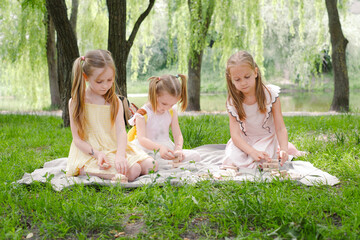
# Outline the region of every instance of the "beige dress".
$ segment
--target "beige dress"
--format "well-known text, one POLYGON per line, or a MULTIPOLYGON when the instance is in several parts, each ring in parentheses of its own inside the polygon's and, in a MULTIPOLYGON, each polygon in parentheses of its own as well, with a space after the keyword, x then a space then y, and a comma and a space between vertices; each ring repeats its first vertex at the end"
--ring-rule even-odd
MULTIPOLYGON (((278 86, 272 85, 266 85, 271 94, 265 89, 266 101, 266 112, 262 113, 259 111, 257 103, 250 105, 243 104, 244 110, 246 114, 246 120, 241 121, 235 108, 231 102, 227 101, 227 110, 238 121, 241 131, 241 137, 250 145, 258 151, 263 151, 269 154, 270 158, 277 158, 278 146, 278 142, 276 134, 274 121, 272 113, 272 107, 279 95, 280 89, 278 86)), ((255 168, 257 165, 250 156, 237 147, 233 142, 231 138, 227 144, 225 152, 226 156, 223 165, 233 165, 242 168, 255 168)), ((296 149, 291 152, 298 152, 296 149)), ((296 147, 291 146, 291 149, 296 147)))
MULTIPOLYGON (((115 126, 111 124, 110 111, 110 105, 100 105, 85 103, 85 115, 87 123, 85 129, 86 141, 95 149, 103 152, 106 156, 111 166, 109 169, 104 170, 100 170, 96 159, 87 153, 84 153, 78 149, 73 141, 71 145, 67 164, 66 173, 67 176, 75 176, 79 175, 80 169, 84 167, 85 172, 92 174, 107 174, 112 175, 117 173, 114 162, 117 149, 117 142, 115 126)), ((126 157, 129 167, 150 157, 142 150, 136 146, 128 142, 126 149, 126 157)))

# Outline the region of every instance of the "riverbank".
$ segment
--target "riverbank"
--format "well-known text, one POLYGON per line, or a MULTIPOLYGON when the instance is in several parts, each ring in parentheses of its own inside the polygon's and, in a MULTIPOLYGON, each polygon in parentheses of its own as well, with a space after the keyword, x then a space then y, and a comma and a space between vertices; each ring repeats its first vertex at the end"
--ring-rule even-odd
MULTIPOLYGON (((62 110, 58 110, 56 111, 0 111, 0 114, 9 114, 26 115, 30 115, 49 116, 54 116, 61 117, 62 115, 62 110)), ((298 112, 292 111, 294 112, 283 112, 283 116, 322 116, 337 115, 346 114, 357 115, 360 113, 341 113, 333 111, 323 112, 305 112, 307 111, 298 112)), ((211 115, 225 115, 228 113, 224 111, 215 111, 211 112, 203 111, 187 111, 185 112, 179 112, 179 116, 190 116, 211 115)))

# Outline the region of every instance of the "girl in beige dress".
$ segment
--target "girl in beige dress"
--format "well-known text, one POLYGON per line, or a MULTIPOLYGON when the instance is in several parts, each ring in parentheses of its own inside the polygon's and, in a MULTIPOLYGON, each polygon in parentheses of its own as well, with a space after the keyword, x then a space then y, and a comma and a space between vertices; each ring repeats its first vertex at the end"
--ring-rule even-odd
POLYGON ((123 106, 115 92, 115 66, 112 58, 110 52, 103 50, 94 50, 75 60, 73 68, 73 82, 71 96, 69 103, 70 123, 73 139, 70 150, 66 172, 66 176, 74 176, 87 174, 100 177, 106 179, 112 179, 119 174, 125 175, 128 180, 132 181, 139 176, 148 173, 150 169, 157 170, 157 163, 141 149, 133 145, 127 143, 127 136, 123 116, 124 111, 123 106))
POLYGON ((226 76, 228 92, 228 96, 226 105, 229 117, 231 138, 227 144, 225 152, 226 156, 223 164, 225 168, 227 166, 241 168, 254 168, 266 161, 270 162, 273 159, 279 159, 282 166, 289 158, 289 155, 298 156, 302 154, 292 144, 288 143, 288 136, 282 115, 279 94, 280 88, 274 85, 264 85, 257 65, 250 54, 244 51, 239 51, 230 57, 227 63, 226 76))

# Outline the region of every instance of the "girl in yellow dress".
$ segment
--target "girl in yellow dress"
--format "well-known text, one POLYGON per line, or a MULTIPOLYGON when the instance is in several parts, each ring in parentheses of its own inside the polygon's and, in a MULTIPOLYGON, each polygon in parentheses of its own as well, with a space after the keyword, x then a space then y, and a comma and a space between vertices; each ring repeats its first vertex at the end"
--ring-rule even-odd
POLYGON ((115 65, 110 52, 103 50, 89 51, 86 55, 76 59, 73 66, 73 82, 69 104, 70 123, 73 139, 70 150, 66 172, 67 176, 87 175, 97 176, 106 179, 113 179, 121 174, 126 176, 130 182, 141 175, 147 174, 152 169, 157 170, 157 163, 141 149, 134 145, 127 143, 127 136, 123 116, 124 111, 123 106, 115 92, 116 87, 115 82, 115 65))

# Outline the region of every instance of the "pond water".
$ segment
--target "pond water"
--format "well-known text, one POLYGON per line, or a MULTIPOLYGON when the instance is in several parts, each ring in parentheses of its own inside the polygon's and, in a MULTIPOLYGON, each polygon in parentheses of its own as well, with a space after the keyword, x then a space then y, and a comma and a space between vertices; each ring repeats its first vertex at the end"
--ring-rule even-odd
MULTIPOLYGON (((282 112, 296 112, 300 111, 311 112, 325 112, 329 111, 332 100, 333 93, 331 92, 314 93, 308 92, 292 92, 290 93, 281 93, 280 96, 282 108, 282 112)), ((26 101, 12 97, 0 97, 0 110, 13 111, 20 111, 41 110, 46 108, 50 105, 49 99, 42 99, 40 95, 39 98, 33 101, 26 101)), ((224 92, 219 94, 205 94, 201 95, 200 103, 201 105, 201 110, 206 111, 226 111, 225 105, 226 99, 226 95, 224 92)), ((360 92, 350 92, 350 108, 352 112, 360 112, 360 92)), ((130 102, 134 103, 138 106, 142 106, 147 100, 147 94, 128 94, 130 102)))
MULTIPOLYGON (((314 93, 308 92, 292 92, 290 93, 280 93, 280 97, 282 109, 283 112, 296 112, 300 111, 313 112, 325 112, 329 111, 332 101, 333 93, 331 92, 314 93)), ((226 101, 226 94, 224 93, 222 94, 202 94, 200 100, 201 110, 206 111, 226 111, 225 103, 226 101)), ((360 111, 360 92, 350 92, 350 105, 351 111, 360 111)), ((129 94, 129 100, 134 103, 138 106, 142 106, 147 100, 147 94, 129 94)))

